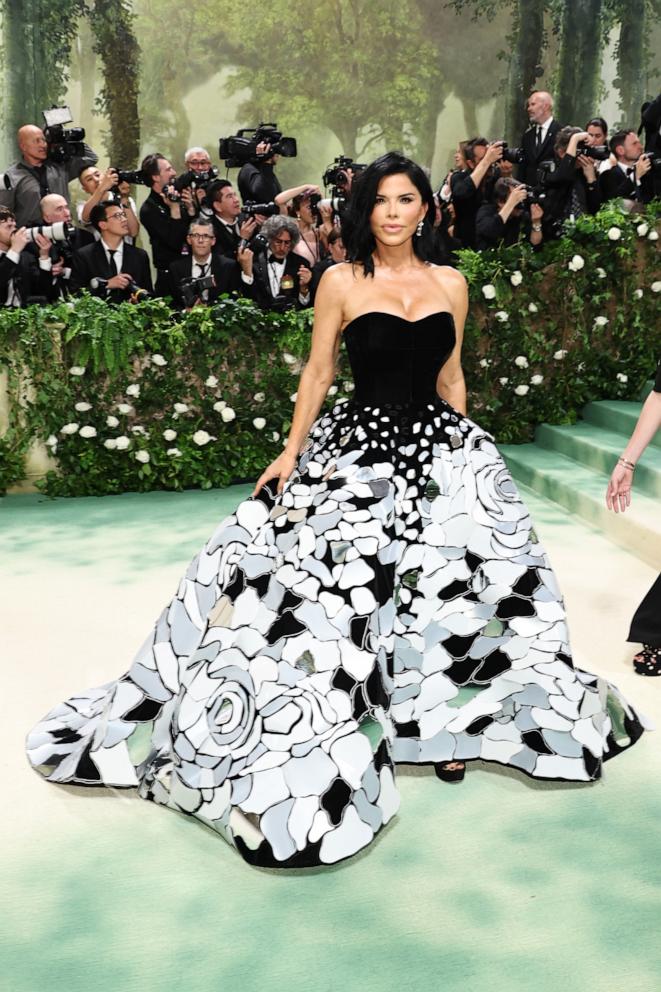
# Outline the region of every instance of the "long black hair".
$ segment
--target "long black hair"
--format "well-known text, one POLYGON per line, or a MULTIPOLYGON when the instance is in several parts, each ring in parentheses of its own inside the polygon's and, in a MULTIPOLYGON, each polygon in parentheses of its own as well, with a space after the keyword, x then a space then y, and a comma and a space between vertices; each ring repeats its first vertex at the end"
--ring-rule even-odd
POLYGON ((362 264, 365 275, 374 275, 374 264, 372 255, 376 248, 376 241, 371 229, 371 216, 376 200, 378 188, 382 179, 390 175, 403 174, 407 175, 419 192, 428 209, 423 219, 421 236, 414 236, 412 242, 415 255, 423 261, 430 261, 434 255, 433 228, 436 210, 431 185, 427 176, 420 166, 400 153, 391 151, 379 157, 354 179, 348 209, 342 221, 342 235, 349 261, 362 264))

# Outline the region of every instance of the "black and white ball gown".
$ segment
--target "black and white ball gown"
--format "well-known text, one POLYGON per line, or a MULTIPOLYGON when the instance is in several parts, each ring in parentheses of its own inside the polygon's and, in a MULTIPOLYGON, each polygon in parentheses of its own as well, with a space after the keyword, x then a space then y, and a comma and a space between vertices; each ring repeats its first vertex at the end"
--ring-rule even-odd
POLYGON ((137 788, 142 797, 199 818, 221 834, 249 862, 260 866, 297 867, 334 863, 366 847, 398 809, 395 764, 477 759, 511 766, 536 778, 587 782, 599 778, 603 761, 633 743, 642 733, 641 720, 614 687, 572 665, 563 603, 552 570, 492 437, 436 395, 437 375, 456 343, 452 316, 441 311, 414 322, 375 311, 354 319, 343 332, 355 380, 355 399, 341 401, 315 423, 285 492, 274 498, 267 487, 223 521, 188 570, 127 673, 117 681, 75 696, 52 711, 28 736, 31 764, 53 782, 137 788))

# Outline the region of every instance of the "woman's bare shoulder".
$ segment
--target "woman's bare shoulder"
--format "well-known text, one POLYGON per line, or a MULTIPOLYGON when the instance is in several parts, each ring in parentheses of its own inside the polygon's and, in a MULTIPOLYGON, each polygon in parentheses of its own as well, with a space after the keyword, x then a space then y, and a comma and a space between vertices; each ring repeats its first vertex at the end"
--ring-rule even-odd
POLYGON ((437 282, 449 291, 457 292, 467 288, 467 280, 461 272, 452 266, 432 264, 430 267, 433 275, 437 282))
POLYGON ((358 264, 345 261, 336 263, 332 265, 325 271, 324 276, 325 281, 337 287, 344 285, 349 285, 355 283, 362 275, 362 266, 358 264))

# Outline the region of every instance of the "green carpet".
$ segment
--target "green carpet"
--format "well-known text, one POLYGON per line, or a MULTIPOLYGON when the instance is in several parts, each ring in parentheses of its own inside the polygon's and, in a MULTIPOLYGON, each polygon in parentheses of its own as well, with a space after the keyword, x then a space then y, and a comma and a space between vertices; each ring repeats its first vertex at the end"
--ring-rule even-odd
MULTIPOLYGON (((452 992, 657 992, 661 987, 661 765, 657 735, 648 733, 636 747, 606 766, 603 781, 589 786, 537 783, 504 769, 474 764, 460 787, 441 784, 428 769, 399 769, 402 810, 368 851, 332 869, 280 873, 250 868, 223 841, 199 823, 137 799, 133 793, 51 786, 30 770, 22 752, 24 734, 51 706, 77 690, 121 675, 195 550, 249 487, 222 492, 136 495, 50 502, 20 495, 0 501, 1 652, 4 680, 0 726, 5 796, 0 838, 4 860, 0 886, 0 991, 5 992, 219 992, 336 992, 442 991, 452 992)), ((558 507, 524 493, 565 591, 577 662, 612 679, 651 717, 661 718, 661 680, 645 680, 632 674, 626 634, 629 615, 653 577, 652 569, 558 507)))

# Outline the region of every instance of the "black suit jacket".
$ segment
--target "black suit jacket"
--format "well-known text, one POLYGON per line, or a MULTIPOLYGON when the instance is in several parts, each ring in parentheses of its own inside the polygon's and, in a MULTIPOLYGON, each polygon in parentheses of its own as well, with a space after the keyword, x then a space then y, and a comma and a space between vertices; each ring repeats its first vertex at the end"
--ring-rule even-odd
MULTIPOLYGON (((223 293, 241 292, 249 297, 251 288, 241 280, 241 271, 238 263, 220 255, 212 253, 210 274, 215 278, 215 286, 209 290, 208 304, 212 306, 223 293)), ((193 259, 192 254, 180 258, 171 264, 169 272, 171 287, 170 294, 176 307, 182 309, 186 306, 180 289, 181 280, 190 278, 192 273, 193 259)))
MULTIPOLYGON (((282 291, 276 302, 271 292, 268 271, 268 258, 270 253, 268 250, 255 255, 253 262, 253 273, 254 277, 253 292, 254 301, 264 310, 286 310, 288 302, 296 308, 303 308, 298 299, 300 292, 300 284, 298 274, 298 270, 301 265, 310 267, 307 261, 297 254, 292 252, 287 256, 283 276, 291 276, 293 281, 293 288, 282 291)), ((305 306, 310 306, 309 301, 305 306)))
POLYGON ((331 256, 329 255, 323 259, 315 263, 312 269, 312 279, 310 285, 310 306, 313 306, 320 281, 326 270, 336 264, 331 256))
MULTIPOLYGON (((102 242, 95 242, 74 252, 71 279, 71 292, 75 293, 86 289, 96 296, 108 299, 112 302, 121 302, 130 299, 131 290, 112 289, 109 293, 104 284, 93 289, 90 284, 93 278, 108 280, 111 276, 111 271, 102 242)), ((138 247, 124 243, 121 272, 131 275, 135 283, 141 288, 153 295, 153 290, 149 260, 146 252, 138 247)))
POLYGON ((603 203, 612 199, 621 198, 630 199, 645 203, 652 199, 652 175, 650 171, 642 178, 640 186, 636 184, 635 179, 629 178, 623 170, 617 165, 599 174, 599 186, 603 203))
POLYGON ((452 173, 450 180, 450 185, 455 213, 454 235, 458 240, 462 248, 476 248, 476 232, 475 228, 477 212, 484 200, 484 193, 482 188, 476 187, 468 170, 459 170, 452 173))
POLYGON ((157 270, 167 271, 171 262, 175 261, 180 257, 191 219, 186 213, 182 206, 182 219, 173 219, 168 208, 161 197, 152 190, 140 208, 140 221, 149 235, 154 265, 157 270))
MULTIPOLYGON (((53 266, 60 261, 64 262, 65 269, 60 276, 51 277, 48 294, 48 302, 55 302, 69 295, 71 291, 71 278, 73 255, 76 251, 88 245, 96 243, 92 233, 76 227, 69 239, 65 242, 52 242, 49 254, 53 266)), ((30 243, 25 250, 30 252, 38 259, 39 249, 35 243, 30 243)))
POLYGON ((40 296, 49 299, 51 279, 50 272, 44 270, 39 267, 37 257, 25 249, 20 254, 18 263, 7 257, 6 253, 0 256, 0 307, 6 306, 10 281, 13 280, 14 287, 19 297, 21 306, 26 306, 30 296, 40 296))
POLYGON ((548 128, 546 136, 539 149, 536 149, 536 126, 532 125, 524 133, 521 139, 520 146, 523 152, 523 161, 519 164, 518 173, 519 180, 530 186, 537 186, 537 171, 539 164, 543 161, 551 161, 554 157, 554 147, 556 135, 561 128, 559 123, 553 118, 548 128))
POLYGON ((236 260, 238 247, 240 240, 238 232, 229 229, 222 222, 215 213, 211 216, 216 242, 212 250, 214 254, 222 256, 232 260, 236 260))

